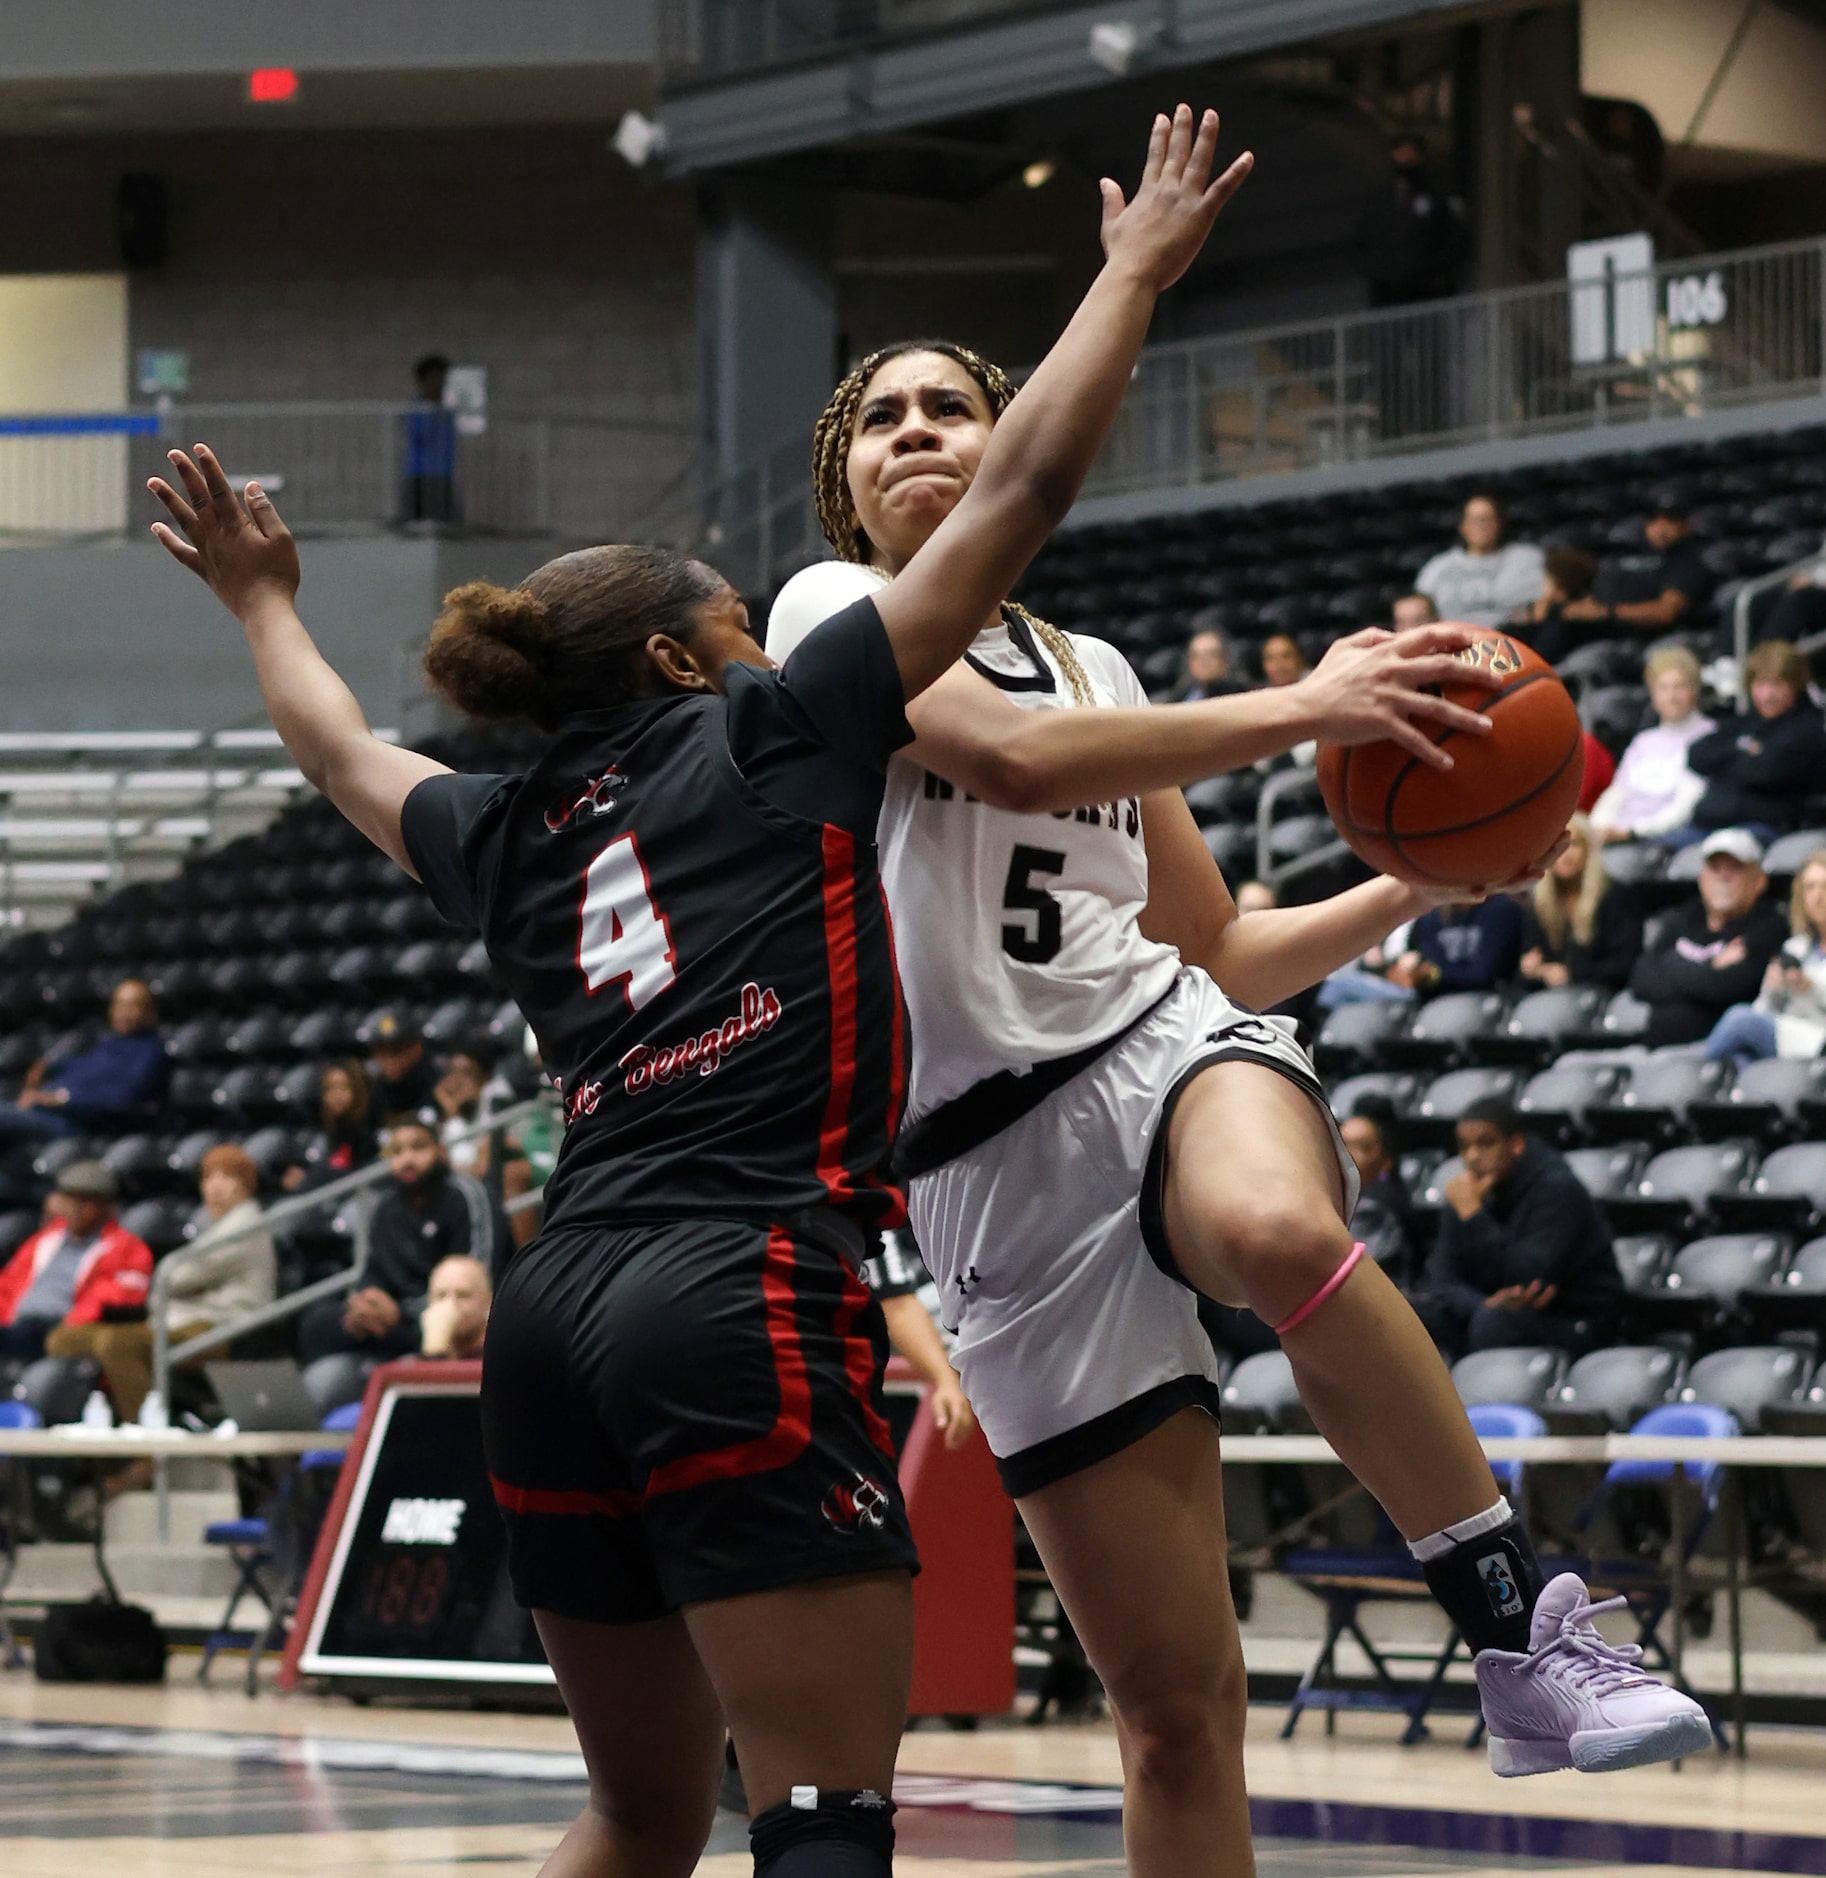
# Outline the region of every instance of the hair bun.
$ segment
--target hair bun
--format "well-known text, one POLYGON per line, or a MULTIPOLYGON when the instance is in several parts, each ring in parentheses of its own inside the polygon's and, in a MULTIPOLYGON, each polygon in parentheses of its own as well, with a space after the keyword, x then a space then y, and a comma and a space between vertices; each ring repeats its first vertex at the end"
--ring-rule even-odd
POLYGON ((545 603, 524 589, 506 589, 485 581, 471 581, 448 592, 422 660, 424 675, 431 689, 471 717, 504 720, 532 716, 544 690, 553 621, 545 603))

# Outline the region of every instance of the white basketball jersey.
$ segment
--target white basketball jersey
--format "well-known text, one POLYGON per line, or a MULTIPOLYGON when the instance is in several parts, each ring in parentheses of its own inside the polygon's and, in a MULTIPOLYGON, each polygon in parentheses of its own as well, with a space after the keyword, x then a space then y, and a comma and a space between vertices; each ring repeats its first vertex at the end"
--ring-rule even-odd
MULTIPOLYGON (((891 761, 877 840, 914 1044, 908 1118, 916 1119, 999 1071, 1023 1072, 1118 1033, 1168 992, 1180 968, 1178 951, 1143 937, 1137 919, 1148 898, 1148 871, 1137 798, 1060 813, 1017 813, 989 807, 903 757, 891 761)), ((1075 709, 1069 682, 1024 621, 979 634, 967 655, 969 663, 1023 710, 1075 709)), ((787 583, 769 616, 768 650, 782 660, 807 631, 881 581, 864 569, 845 569, 846 581, 827 563, 787 583)), ((1145 692, 1121 653, 1101 640, 1071 636, 1100 706, 1146 704, 1145 692)))

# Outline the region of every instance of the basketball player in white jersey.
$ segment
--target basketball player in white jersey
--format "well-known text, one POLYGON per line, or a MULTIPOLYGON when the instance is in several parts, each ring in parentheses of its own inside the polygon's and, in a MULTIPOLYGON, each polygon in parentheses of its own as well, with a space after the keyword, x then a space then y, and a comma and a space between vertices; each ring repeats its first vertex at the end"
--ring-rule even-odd
MULTIPOLYGON (((1127 1854, 1139 1878, 1251 1869, 1242 1769, 1243 1669, 1224 1565, 1214 1355, 1197 1321, 1195 1293, 1250 1308, 1280 1334, 1313 1418, 1408 1540, 1433 1590, 1473 1647, 1498 1773, 1637 1765, 1697 1751, 1710 1737, 1698 1706, 1641 1674, 1597 1633, 1584 1587, 1568 1574, 1542 1589, 1530 1539, 1500 1495, 1438 1354, 1403 1299, 1350 1238, 1356 1179, 1310 1067, 1285 1021, 1254 1015, 1345 962, 1433 902, 1426 892, 1380 880, 1319 905, 1239 919, 1177 786, 1310 739, 1427 741, 1410 719, 1462 723, 1450 705, 1422 693, 1465 637, 1432 627, 1396 639, 1358 634, 1287 691, 1151 710, 1118 652, 1002 608, 957 667, 911 708, 916 740, 893 764, 879 834, 915 1048, 904 1156, 919 1242, 938 1282, 966 1391, 1109 1698, 1125 1759, 1127 1854)), ((837 390, 820 426, 815 470, 825 531, 853 571, 815 568, 781 593, 768 628, 774 658, 856 594, 905 566, 968 487, 990 428, 1013 394, 1005 376, 961 348, 925 344, 868 358, 837 390)))

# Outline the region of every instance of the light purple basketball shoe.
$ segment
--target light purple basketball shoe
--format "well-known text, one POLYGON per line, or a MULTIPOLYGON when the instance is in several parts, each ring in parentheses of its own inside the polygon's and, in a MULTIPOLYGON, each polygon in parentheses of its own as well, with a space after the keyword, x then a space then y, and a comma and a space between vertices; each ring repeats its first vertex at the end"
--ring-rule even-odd
POLYGON ((1542 1590, 1532 1619, 1530 1652, 1524 1655, 1490 1649, 1477 1654, 1474 1665, 1489 1734, 1489 1762, 1498 1776, 1522 1776, 1570 1768, 1586 1772, 1607 1772, 1677 1759, 1706 1750, 1712 1739, 1709 1721, 1697 1702, 1640 1671, 1638 1645, 1611 1646, 1597 1629, 1595 1615, 1625 1606, 1621 1597, 1593 1605, 1583 1581, 1569 1572, 1556 1577, 1542 1590))

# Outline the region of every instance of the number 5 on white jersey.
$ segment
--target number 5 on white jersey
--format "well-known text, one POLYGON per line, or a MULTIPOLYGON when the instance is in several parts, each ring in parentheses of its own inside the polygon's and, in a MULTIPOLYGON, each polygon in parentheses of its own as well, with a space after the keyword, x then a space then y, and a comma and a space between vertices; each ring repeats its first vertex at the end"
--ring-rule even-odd
POLYGON ((648 875, 633 832, 616 837, 594 860, 587 871, 581 908, 577 962, 592 996, 610 984, 620 984, 631 1011, 637 1011, 676 981, 676 957, 667 921, 652 898, 648 875))

